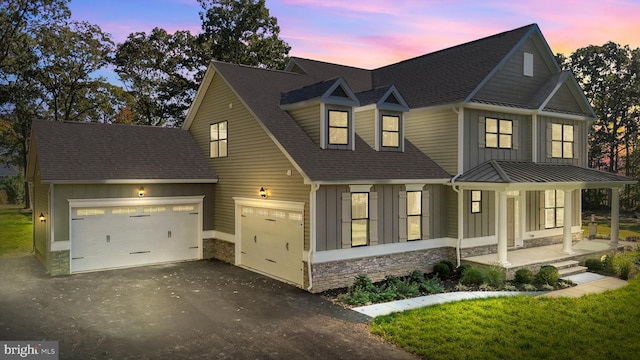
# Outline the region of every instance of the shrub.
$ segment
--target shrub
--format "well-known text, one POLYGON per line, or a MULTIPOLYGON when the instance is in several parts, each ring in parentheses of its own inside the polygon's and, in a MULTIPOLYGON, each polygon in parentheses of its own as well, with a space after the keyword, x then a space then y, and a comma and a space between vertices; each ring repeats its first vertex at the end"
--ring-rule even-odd
POLYGON ((596 272, 602 271, 604 268, 602 261, 598 259, 592 258, 585 260, 585 265, 588 269, 589 271, 596 272))
POLYGON ((529 269, 525 268, 521 268, 516 271, 514 279, 516 283, 521 284, 531 284, 534 280, 534 276, 533 272, 529 269))
POLYGON ((449 278, 451 274, 451 270, 449 266, 445 263, 441 262, 438 263, 433 266, 433 271, 435 275, 441 279, 445 279, 449 278))
POLYGON ((443 260, 438 263, 446 264, 449 268, 451 274, 453 274, 455 270, 456 267, 455 267, 454 263, 449 260, 443 260))
POLYGON ((613 265, 615 272, 615 274, 624 280, 628 279, 630 274, 634 267, 633 261, 625 253, 621 253, 616 255, 613 260, 613 265))
POLYGON ((470 265, 466 264, 462 264, 456 268, 454 272, 454 276, 455 278, 460 279, 465 270, 471 267, 470 265))
POLYGON ((424 279, 424 281, 418 284, 419 288, 419 290, 423 293, 430 294, 442 292, 443 288, 443 286, 440 280, 436 277, 429 279, 424 279))
POLYGON ((423 283, 425 280, 425 273, 419 270, 414 270, 414 271, 410 273, 408 277, 412 283, 413 282, 419 284, 423 283))
POLYGON ((559 278, 559 274, 557 268, 551 265, 542 266, 536 276, 536 280, 540 283, 544 285, 554 286, 558 282, 559 278))
POLYGON ((484 281, 485 277, 483 272, 479 268, 471 266, 465 269, 460 279, 460 283, 464 285, 481 285, 484 281))
POLYGON ((376 288, 371 279, 365 274, 360 274, 356 276, 353 284, 350 288, 350 290, 354 290, 361 289, 365 291, 374 292, 375 292, 376 288))
POLYGON ((17 176, 9 177, 2 179, 2 187, 7 197, 7 202, 10 204, 18 204, 24 201, 24 177, 20 174, 17 176))
POLYGON ((603 255, 601 259, 601 261, 603 265, 603 271, 610 274, 615 274, 615 271, 613 263, 613 257, 609 255, 603 255))
POLYGON ((490 286, 495 288, 499 288, 503 286, 506 280, 506 274, 505 270, 501 267, 497 266, 490 266, 485 272, 484 277, 484 281, 490 286))

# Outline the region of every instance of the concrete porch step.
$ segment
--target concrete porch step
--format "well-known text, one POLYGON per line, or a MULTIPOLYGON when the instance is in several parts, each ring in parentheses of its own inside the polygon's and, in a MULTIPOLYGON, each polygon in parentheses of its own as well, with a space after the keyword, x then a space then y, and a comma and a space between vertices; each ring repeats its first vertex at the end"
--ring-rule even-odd
POLYGON ((569 268, 574 267, 579 265, 579 262, 574 260, 565 260, 567 261, 563 261, 551 263, 548 265, 551 265, 555 267, 559 270, 569 268))
POLYGON ((562 278, 571 275, 581 274, 586 272, 588 268, 583 266, 574 266, 565 268, 558 270, 561 279, 562 278))

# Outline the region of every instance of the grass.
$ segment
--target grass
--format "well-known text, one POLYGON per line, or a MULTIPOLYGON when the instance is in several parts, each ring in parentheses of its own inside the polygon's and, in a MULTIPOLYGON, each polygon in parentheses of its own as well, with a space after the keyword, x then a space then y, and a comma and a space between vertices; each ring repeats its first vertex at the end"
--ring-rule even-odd
POLYGON ((33 227, 31 214, 31 210, 23 210, 20 205, 0 205, 0 257, 5 256, 19 256, 29 254, 32 250, 32 231, 33 227))
MULTIPOLYGON (((619 221, 619 240, 625 240, 629 236, 640 236, 640 223, 635 218, 621 217, 619 221)), ((610 218, 598 217, 596 218, 597 228, 597 238, 609 238, 611 233, 610 218)), ((589 227, 590 219, 582 219, 582 229, 586 238, 589 234, 589 227)))
POLYGON ((524 296, 466 301, 443 304, 374 318, 370 331, 411 352, 429 359, 632 359, 640 352, 640 341, 636 338, 640 331, 640 307, 637 302, 640 297, 640 278, 635 278, 626 286, 617 290, 575 298, 541 298, 524 296))

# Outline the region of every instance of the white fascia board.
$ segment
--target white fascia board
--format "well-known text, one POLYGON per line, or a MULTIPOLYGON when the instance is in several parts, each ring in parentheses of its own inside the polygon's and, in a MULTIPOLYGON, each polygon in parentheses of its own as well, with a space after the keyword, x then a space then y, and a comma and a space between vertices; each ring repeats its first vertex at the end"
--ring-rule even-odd
POLYGON ((203 80, 200 85, 198 89, 195 97, 189 108, 182 127, 183 130, 189 130, 190 127, 201 104, 203 100, 216 71, 213 62, 210 62, 204 76, 203 80))
POLYGON ((263 199, 235 197, 233 197, 234 202, 236 206, 244 206, 265 208, 282 210, 295 211, 299 211, 304 212, 305 203, 303 202, 282 201, 278 200, 263 199))
POLYGON ((413 184, 432 185, 444 185, 450 183, 451 178, 442 178, 440 179, 396 179, 382 180, 376 179, 354 180, 321 181, 313 181, 307 182, 305 179, 305 184, 330 185, 364 185, 368 184, 397 185, 413 184))
POLYGON ((43 180, 42 184, 64 184, 68 185, 81 184, 102 184, 106 185, 113 184, 182 184, 180 183, 189 184, 199 183, 210 184, 218 183, 218 179, 105 179, 103 180, 43 180))
POLYGON ((201 204, 203 202, 204 196, 182 196, 178 197, 158 197, 128 198, 105 198, 83 199, 66 199, 69 203, 69 208, 88 207, 129 206, 166 205, 171 205, 195 203, 201 204))

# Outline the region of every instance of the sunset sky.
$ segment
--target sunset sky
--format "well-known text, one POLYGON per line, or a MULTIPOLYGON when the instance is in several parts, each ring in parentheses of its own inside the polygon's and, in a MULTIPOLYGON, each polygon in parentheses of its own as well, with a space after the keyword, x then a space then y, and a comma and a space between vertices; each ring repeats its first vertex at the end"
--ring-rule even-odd
MULTIPOLYGON (((501 0, 468 1, 422 0, 266 0, 271 16, 276 16, 281 29, 280 36, 292 47, 290 55, 366 68, 374 68, 533 23, 539 25, 553 52, 569 54, 578 48, 593 44, 598 45, 611 41, 634 48, 640 47, 640 0, 541 0, 535 1, 501 0)), ((116 43, 123 42, 131 32, 148 32, 157 26, 171 32, 178 30, 189 30, 193 34, 200 33, 199 3, 195 0, 71 0, 72 19, 87 21, 98 25, 113 38, 116 43)))

